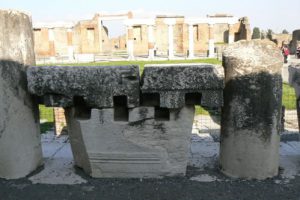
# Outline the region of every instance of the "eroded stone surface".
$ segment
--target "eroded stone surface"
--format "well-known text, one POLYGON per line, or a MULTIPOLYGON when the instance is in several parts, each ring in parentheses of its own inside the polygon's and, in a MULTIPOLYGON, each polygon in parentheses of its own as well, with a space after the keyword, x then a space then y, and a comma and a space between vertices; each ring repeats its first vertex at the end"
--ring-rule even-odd
POLYGON ((72 145, 73 150, 77 143, 81 143, 81 151, 86 151, 75 157, 75 162, 79 164, 85 171, 95 177, 128 177, 132 178, 174 176, 185 175, 187 166, 190 138, 194 114, 194 110, 193 106, 187 106, 181 109, 170 110, 169 120, 166 115, 160 116, 155 112, 161 112, 152 107, 138 107, 133 109, 129 109, 129 121, 115 121, 116 110, 112 109, 92 109, 90 118, 85 119, 81 119, 76 116, 76 111, 68 110, 69 114, 68 125, 71 130, 70 134, 78 133, 82 135, 82 138, 70 136, 70 142, 75 144, 72 145), (83 164, 82 160, 89 160, 83 164))
POLYGON ((17 11, 7 10, 0 10, 0 86, 1 93, 0 98, 0 178, 12 179, 24 177, 37 168, 42 162, 42 154, 40 142, 38 111, 37 105, 27 91, 26 69, 26 65, 35 65, 33 46, 32 26, 30 17, 23 13, 17 11))
POLYGON ((114 96, 125 96, 125 103, 129 107, 134 107, 139 105, 139 70, 138 66, 107 66, 71 67, 47 66, 45 67, 30 67, 27 72, 28 80, 28 88, 31 93, 39 96, 43 96, 43 103, 48 106, 67 107, 74 106, 78 100, 80 104, 85 103, 88 107, 97 108, 110 108, 114 106, 114 96))
POLYGON ((182 107, 186 104, 200 105, 214 107, 218 107, 223 105, 223 89, 224 85, 223 80, 224 79, 222 67, 208 64, 169 64, 165 65, 145 65, 144 72, 142 78, 141 91, 145 94, 149 94, 158 93, 160 97, 160 106, 168 108, 178 108, 182 107), (192 94, 201 94, 200 98, 192 94))
POLYGON ((237 42, 225 49, 223 56, 223 64, 225 72, 224 106, 222 110, 221 130, 220 162, 222 171, 226 174, 233 177, 263 179, 277 175, 279 164, 279 153, 281 104, 282 88, 281 69, 283 62, 281 54, 277 47, 271 41, 265 41, 256 40, 249 42, 245 41, 237 42))
POLYGON ((293 86, 295 90, 296 96, 298 99, 300 96, 300 64, 296 64, 298 65, 291 65, 288 67, 289 75, 289 84, 293 86))

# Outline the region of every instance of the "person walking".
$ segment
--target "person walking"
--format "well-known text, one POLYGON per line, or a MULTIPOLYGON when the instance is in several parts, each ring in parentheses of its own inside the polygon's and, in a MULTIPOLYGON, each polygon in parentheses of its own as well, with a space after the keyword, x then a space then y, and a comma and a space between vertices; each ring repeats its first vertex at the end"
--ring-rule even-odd
POLYGON ((287 46, 285 46, 287 45, 283 46, 282 51, 282 53, 284 57, 284 63, 285 63, 289 62, 287 61, 289 54, 289 50, 287 46))

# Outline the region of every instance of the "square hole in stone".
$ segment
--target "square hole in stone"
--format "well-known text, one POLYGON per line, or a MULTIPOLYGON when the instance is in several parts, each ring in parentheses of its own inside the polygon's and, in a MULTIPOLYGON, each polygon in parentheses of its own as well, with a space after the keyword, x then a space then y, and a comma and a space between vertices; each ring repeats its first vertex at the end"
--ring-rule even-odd
POLYGON ((160 104, 160 97, 159 93, 145 93, 141 94, 141 105, 144 106, 159 106, 160 104))
POLYGON ((114 107, 118 106, 116 107, 122 106, 127 107, 127 96, 123 95, 121 96, 114 96, 113 99, 113 103, 114 107))
POLYGON ((114 121, 128 121, 129 115, 128 109, 127 106, 127 96, 123 95, 125 96, 115 96, 113 97, 114 111, 114 121))
POLYGON ((168 108, 155 107, 155 111, 154 116, 155 120, 160 121, 169 121, 170 119, 170 112, 168 108))
POLYGON ((186 93, 185 96, 185 104, 188 105, 201 105, 201 93, 186 93))

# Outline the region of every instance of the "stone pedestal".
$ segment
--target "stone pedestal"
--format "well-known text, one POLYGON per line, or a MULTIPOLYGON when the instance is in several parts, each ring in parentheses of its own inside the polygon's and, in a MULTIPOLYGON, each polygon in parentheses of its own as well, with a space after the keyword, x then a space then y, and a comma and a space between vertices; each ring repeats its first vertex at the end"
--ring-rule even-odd
POLYGON ((28 65, 35 65, 35 60, 33 46, 33 40, 31 19, 25 14, 17 11, 7 10, 0 10, 0 86, 1 93, 0 98, 0 178, 12 179, 24 177, 37 168, 42 162, 42 154, 40 140, 39 120, 38 107, 33 100, 27 91, 26 69, 28 65))
POLYGON ((70 130, 70 139, 76 164, 84 169, 84 171, 94 177, 152 178, 168 176, 185 176, 188 158, 190 138, 194 115, 194 106, 187 106, 181 109, 163 110, 163 111, 154 107, 138 107, 131 109, 123 113, 124 118, 117 118, 120 114, 118 108, 104 109, 92 109, 90 117, 84 118, 77 116, 78 109, 67 110, 68 126, 70 130))
POLYGON ((277 175, 279 166, 279 152, 281 109, 282 83, 281 75, 282 61, 282 56, 276 45, 269 41, 253 40, 255 41, 240 41, 229 46, 223 53, 223 64, 225 72, 224 106, 222 110, 220 156, 220 163, 222 172, 229 176, 250 179, 263 179, 277 175))

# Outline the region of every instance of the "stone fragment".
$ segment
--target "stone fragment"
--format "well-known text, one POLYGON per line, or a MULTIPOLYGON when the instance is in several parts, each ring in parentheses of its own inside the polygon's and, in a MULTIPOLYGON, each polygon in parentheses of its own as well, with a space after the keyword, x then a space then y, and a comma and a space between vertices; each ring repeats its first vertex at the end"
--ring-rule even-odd
POLYGON ((186 106, 181 109, 167 109, 151 107, 138 107, 128 110, 128 112, 120 111, 116 108, 108 109, 92 109, 90 114, 85 117, 81 116, 82 111, 77 108, 66 109, 71 144, 76 164, 84 169, 84 171, 94 177, 151 178, 155 178, 167 176, 183 176, 186 172, 190 140, 194 114, 194 106, 186 106), (120 116, 116 118, 117 115, 124 115, 122 119, 120 116))
POLYGON ((27 65, 35 65, 35 60, 33 46, 32 24, 29 16, 21 12, 10 10, 0 10, 0 89, 1 93, 0 98, 0 178, 13 179, 24 177, 33 171, 42 164, 42 154, 40 140, 40 136, 38 112, 38 106, 28 92, 27 89, 26 71, 27 65))
POLYGON ((250 179, 263 179, 277 175, 279 166, 279 148, 280 134, 281 107, 282 85, 281 70, 283 63, 282 55, 275 44, 270 41, 252 40, 254 41, 243 41, 237 42, 227 47, 223 54, 223 64, 225 72, 224 106, 222 110, 221 127, 220 162, 222 172, 229 176, 250 179))
MULTIPOLYGON (((199 105, 211 107, 219 107, 223 105, 223 89, 224 85, 223 80, 224 79, 222 67, 208 64, 164 64, 162 65, 146 65, 143 73, 141 87, 142 95, 159 94, 159 103, 160 107, 169 108, 180 108, 186 105, 199 105)), ((142 104, 144 103, 142 97, 142 104)))
POLYGON ((86 104, 86 106, 93 108, 110 108, 117 104, 125 104, 129 107, 135 107, 139 105, 139 70, 138 66, 96 66, 82 67, 76 66, 72 67, 60 66, 45 66, 43 67, 30 67, 27 72, 28 80, 28 88, 31 93, 43 97, 43 102, 46 106, 63 107, 68 107, 73 106, 76 104, 86 104))

